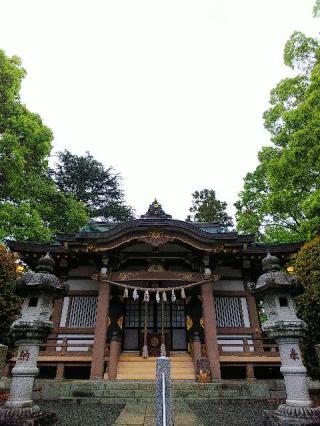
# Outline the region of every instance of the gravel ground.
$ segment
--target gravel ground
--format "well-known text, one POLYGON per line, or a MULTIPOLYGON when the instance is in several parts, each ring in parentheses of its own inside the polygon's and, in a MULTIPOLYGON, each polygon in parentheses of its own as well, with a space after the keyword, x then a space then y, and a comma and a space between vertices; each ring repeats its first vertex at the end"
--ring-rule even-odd
POLYGON ((237 400, 229 401, 220 401, 212 400, 210 401, 203 401, 189 402, 188 404, 199 418, 205 426, 261 426, 263 423, 263 411, 267 409, 274 409, 279 405, 279 401, 275 402, 261 401, 254 400, 250 401, 241 401, 237 400))
POLYGON ((58 419, 57 426, 109 426, 113 425, 115 421, 120 414, 125 405, 121 404, 97 404, 93 403, 80 405, 75 403, 71 403, 58 401, 51 402, 47 401, 37 401, 36 403, 45 411, 53 411, 57 413, 58 419))

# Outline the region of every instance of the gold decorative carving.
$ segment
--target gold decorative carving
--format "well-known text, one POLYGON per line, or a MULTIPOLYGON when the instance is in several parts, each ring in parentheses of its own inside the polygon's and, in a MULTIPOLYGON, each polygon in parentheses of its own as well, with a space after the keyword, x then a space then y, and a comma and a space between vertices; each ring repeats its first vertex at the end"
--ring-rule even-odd
POLYGON ((148 268, 148 272, 163 272, 165 271, 164 267, 160 264, 151 264, 148 268))
POLYGON ((109 327, 111 323, 110 315, 109 317, 108 315, 106 322, 106 326, 109 327))
POLYGON ((205 326, 205 322, 204 317, 201 317, 200 320, 200 324, 203 329, 205 326))
POLYGON ((162 232, 158 231, 153 231, 151 232, 150 232, 145 236, 140 237, 138 240, 147 244, 149 244, 153 246, 154 247, 158 247, 170 241, 173 241, 174 239, 173 237, 166 235, 162 232))
POLYGON ((150 342, 151 346, 156 347, 158 346, 160 342, 158 338, 154 336, 154 337, 151 338, 150 342))
POLYGON ((181 273, 178 275, 182 277, 180 278, 184 281, 188 282, 193 281, 193 274, 191 273, 181 273))
POLYGON ((188 332, 192 327, 193 325, 193 322, 190 316, 187 315, 187 317, 186 324, 188 332))
POLYGON ((121 330, 123 326, 123 316, 119 317, 119 318, 117 322, 117 324, 121 330))

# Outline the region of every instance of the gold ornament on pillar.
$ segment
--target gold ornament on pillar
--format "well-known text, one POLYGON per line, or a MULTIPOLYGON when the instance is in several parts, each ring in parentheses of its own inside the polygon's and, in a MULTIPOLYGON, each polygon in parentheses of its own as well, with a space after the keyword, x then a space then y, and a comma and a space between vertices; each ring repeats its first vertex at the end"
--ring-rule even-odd
POLYGON ((190 316, 187 315, 187 317, 186 324, 188 332, 192 327, 193 325, 193 322, 190 316))
POLYGON ((110 315, 109 317, 108 315, 106 322, 106 326, 109 327, 111 323, 110 315))
POLYGON ((121 329, 122 329, 123 325, 123 316, 119 317, 119 318, 117 322, 118 327, 121 329))
POLYGON ((200 320, 200 324, 203 329, 205 326, 205 321, 204 317, 201 317, 200 320))

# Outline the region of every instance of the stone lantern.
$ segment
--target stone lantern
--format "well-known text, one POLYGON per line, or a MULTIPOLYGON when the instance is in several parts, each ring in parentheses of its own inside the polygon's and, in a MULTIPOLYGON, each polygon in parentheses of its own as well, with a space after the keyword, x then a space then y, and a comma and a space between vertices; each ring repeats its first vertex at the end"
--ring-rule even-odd
POLYGON ((53 413, 42 413, 37 405, 33 405, 32 392, 35 377, 38 373, 37 360, 40 346, 47 337, 53 328, 51 320, 54 299, 59 298, 66 294, 68 287, 66 283, 60 283, 59 279, 53 274, 55 262, 48 254, 40 259, 36 268, 36 272, 26 272, 16 283, 16 294, 24 298, 20 317, 11 325, 11 332, 15 340, 17 348, 16 364, 12 371, 12 382, 10 392, 10 397, 3 408, 0 408, 0 425, 45 424, 54 424, 57 416, 53 413))
POLYGON ((305 424, 320 425, 320 410, 312 407, 307 386, 307 380, 306 369, 303 364, 298 340, 303 336, 306 324, 296 316, 293 296, 301 292, 301 285, 296 277, 281 271, 279 259, 268 252, 262 263, 264 273, 260 276, 256 284, 252 283, 248 286, 257 299, 262 301, 265 312, 268 320, 262 324, 262 329, 269 338, 275 339, 279 349, 281 360, 281 372, 284 378, 287 396, 286 403, 279 406, 276 411, 265 411, 265 425, 288 425, 305 424))

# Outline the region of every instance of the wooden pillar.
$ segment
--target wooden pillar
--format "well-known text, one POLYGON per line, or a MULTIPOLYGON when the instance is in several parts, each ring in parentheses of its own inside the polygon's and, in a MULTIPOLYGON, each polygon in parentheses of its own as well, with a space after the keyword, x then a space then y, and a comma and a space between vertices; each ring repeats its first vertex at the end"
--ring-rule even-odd
POLYGON ((206 348, 208 358, 210 363, 211 373, 213 379, 221 379, 220 363, 219 358, 219 353, 217 337, 217 329, 215 309, 214 300, 211 283, 206 283, 201 285, 201 289, 202 305, 204 321, 204 329, 206 348))
POLYGON ((60 380, 64 379, 64 363, 62 362, 58 362, 57 366, 56 375, 55 379, 58 380, 60 380))
POLYGON ((105 352, 107 329, 107 319, 109 312, 110 290, 110 283, 100 282, 97 309, 96 323, 92 358, 90 380, 102 380, 104 372, 105 352))
POLYGON ((248 363, 247 365, 246 363, 246 378, 250 380, 254 380, 255 378, 254 372, 254 368, 252 363, 248 363))
POLYGON ((108 379, 116 379, 117 375, 117 368, 119 356, 121 342, 117 332, 114 332, 111 339, 110 346, 109 366, 108 369, 108 379))
POLYGON ((195 332, 193 337, 193 341, 192 343, 193 347, 192 350, 192 354, 194 366, 195 375, 199 374, 198 373, 198 369, 197 362, 202 356, 201 347, 201 342, 200 337, 198 332, 195 332))
POLYGON ((261 339, 261 330, 258 313, 255 298, 247 288, 247 284, 252 281, 251 268, 251 264, 250 260, 246 259, 243 262, 243 274, 244 282, 246 289, 246 297, 248 308, 251 327, 253 330, 252 337, 259 340, 254 340, 254 345, 255 351, 259 352, 259 353, 263 352, 263 343, 261 339))

